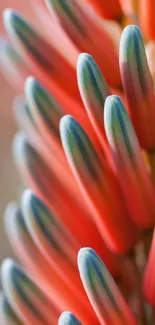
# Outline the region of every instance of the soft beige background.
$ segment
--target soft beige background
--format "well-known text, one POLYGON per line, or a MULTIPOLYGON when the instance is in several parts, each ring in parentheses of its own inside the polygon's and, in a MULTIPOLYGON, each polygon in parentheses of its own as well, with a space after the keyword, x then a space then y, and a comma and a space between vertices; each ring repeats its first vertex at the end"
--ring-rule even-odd
MULTIPOLYGON (((10 200, 15 200, 18 195, 19 183, 19 177, 15 167, 13 163, 11 149, 11 145, 12 139, 16 131, 16 128, 12 113, 12 101, 15 93, 7 83, 4 79, 0 72, 0 262, 6 257, 12 255, 12 252, 7 239, 4 232, 3 223, 3 213, 5 208, 7 204, 10 200)), ((3 9, 7 7, 12 8, 18 9, 22 13, 23 13, 27 16, 32 16, 32 11, 30 7, 30 1, 20 0, 0 0, 0 31, 2 35, 4 32, 2 18, 2 13, 3 9)))

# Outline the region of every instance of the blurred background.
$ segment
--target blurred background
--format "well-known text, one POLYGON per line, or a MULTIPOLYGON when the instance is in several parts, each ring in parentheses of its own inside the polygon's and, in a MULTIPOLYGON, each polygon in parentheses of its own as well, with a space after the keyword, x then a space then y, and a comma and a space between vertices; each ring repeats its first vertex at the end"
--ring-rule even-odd
MULTIPOLYGON (((12 105, 13 99, 16 94, 15 93, 5 80, 0 71, 0 263, 4 257, 13 255, 4 231, 3 222, 3 218, 4 210, 8 202, 14 200, 18 197, 20 180, 12 159, 12 139, 16 131, 16 127, 14 119, 13 120, 12 105)), ((30 7, 29 1, 21 0, 0 0, 0 31, 1 35, 4 35, 3 21, 2 16, 3 10, 6 8, 12 8, 16 9, 32 20, 34 16, 30 7)))

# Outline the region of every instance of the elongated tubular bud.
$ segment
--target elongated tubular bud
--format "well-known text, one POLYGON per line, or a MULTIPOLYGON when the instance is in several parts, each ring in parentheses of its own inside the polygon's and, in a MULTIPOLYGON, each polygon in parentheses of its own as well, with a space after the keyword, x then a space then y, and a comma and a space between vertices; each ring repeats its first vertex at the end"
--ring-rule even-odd
POLYGON ((44 35, 47 39, 49 43, 50 41, 52 44, 65 59, 70 62, 70 63, 76 70, 76 64, 79 53, 79 51, 76 47, 67 36, 65 32, 57 22, 57 19, 55 19, 55 15, 51 16, 44 1, 36 0, 30 0, 32 6, 35 13, 35 14, 40 22, 43 29, 44 35), (57 37, 54 36, 57 35, 57 37), (52 29, 52 34, 51 32, 52 29))
POLYGON ((55 307, 50 301, 43 293, 34 283, 30 278, 28 274, 18 265, 11 260, 8 260, 3 261, 1 269, 2 285, 7 298, 10 304, 13 309, 17 314, 22 321, 27 325, 31 323, 38 325, 46 324, 50 325, 57 321, 58 317, 58 311, 55 307))
POLYGON ((7 233, 9 240, 16 255, 20 261, 29 272, 33 280, 43 291, 49 298, 57 307, 60 312, 66 309, 74 310, 72 311, 81 316, 81 311, 83 308, 81 304, 82 300, 79 302, 78 296, 75 292, 74 288, 74 284, 70 286, 66 280, 66 275, 61 273, 61 277, 56 268, 52 268, 51 266, 38 249, 29 233, 25 223, 21 212, 18 208, 16 204, 10 204, 7 208, 5 214, 5 229, 7 233))
POLYGON ((102 164, 93 147, 88 137, 82 128, 72 116, 66 116, 61 119, 60 128, 62 142, 67 158, 76 180, 92 213, 94 220, 97 225, 100 232, 107 244, 107 246, 120 253, 124 252, 131 248, 137 236, 135 228, 133 224, 129 219, 121 194, 117 180, 114 174, 106 163, 102 164), (127 233, 129 237, 127 239, 127 233))
POLYGON ((59 129, 59 123, 60 119, 64 114, 63 108, 61 106, 56 100, 55 98, 51 96, 49 92, 34 78, 33 77, 29 77, 26 81, 25 86, 25 92, 26 98, 31 116, 37 128, 45 140, 49 145, 51 139, 55 138, 55 140, 57 144, 58 147, 59 145, 60 140, 59 129))
POLYGON ((6 9, 4 12, 4 23, 7 31, 14 45, 19 48, 23 56, 33 69, 38 71, 41 75, 46 76, 49 81, 54 84, 59 85, 60 88, 64 88, 71 96, 75 97, 80 101, 79 97, 77 87, 75 71, 73 67, 54 49, 55 48, 44 39, 38 33, 23 17, 14 11, 10 9, 6 9), (67 75, 71 82, 66 83, 66 79, 67 75), (61 67, 62 64, 63 70, 61 67))
POLYGON ((49 262, 52 268, 56 270, 60 277, 64 278, 65 282, 71 287, 79 301, 79 304, 85 308, 85 314, 89 316, 90 309, 89 305, 86 300, 84 294, 77 271, 76 262, 76 258, 78 250, 80 246, 78 242, 67 229, 41 201, 30 191, 26 191, 23 196, 22 210, 25 222, 27 226, 28 230, 32 237, 36 245, 43 255, 49 262))
POLYGON ((20 93, 23 92, 25 80, 32 72, 28 65, 26 63, 22 58, 15 50, 8 40, 4 39, 0 39, 0 69, 2 72, 4 76, 13 88, 20 93))
MULTIPOLYGON (((19 114, 17 118, 22 126, 26 132, 28 139, 23 133, 18 133, 15 137, 13 143, 13 153, 16 164, 20 171, 23 178, 26 183, 30 181, 29 177, 23 175, 24 170, 23 167, 26 166, 28 161, 25 160, 26 157, 32 157, 35 161, 37 156, 42 166, 47 166, 47 171, 45 167, 46 175, 48 171, 56 176, 56 177, 62 184, 67 191, 67 192, 72 193, 72 196, 75 197, 77 196, 77 192, 79 192, 77 199, 85 210, 84 204, 82 201, 82 197, 76 184, 67 163, 66 159, 64 155, 60 157, 56 147, 50 150, 46 144, 43 140, 35 126, 29 114, 29 110, 27 110, 27 107, 23 106, 22 111, 18 110, 19 111, 15 114, 19 114), (28 148, 32 148, 36 154, 31 155, 32 151, 28 148), (31 145, 26 148, 25 143, 31 145)), ((36 178, 36 184, 38 181, 36 178)), ((45 200, 49 198, 45 197, 45 200)), ((38 166, 36 170, 40 167, 38 166)), ((32 187, 32 183, 30 183, 32 187)))
POLYGON ((67 191, 62 184, 61 180, 49 169, 45 162, 42 158, 33 148, 27 141, 25 137, 21 138, 16 140, 15 151, 17 165, 25 183, 33 189, 37 194, 52 210, 60 219, 79 241, 81 246, 90 244, 98 253, 102 257, 105 262, 107 266, 114 275, 118 274, 120 267, 120 262, 114 254, 107 248, 105 243, 100 236, 98 231, 95 226, 89 211, 86 207, 80 205, 78 200, 70 195, 67 191), (83 229, 87 229, 87 233, 81 231, 81 226, 83 229))
POLYGON ((142 147, 147 150, 151 150, 155 148, 155 130, 154 126, 155 120, 155 99, 153 81, 149 70, 142 38, 140 31, 136 26, 131 25, 125 28, 122 34, 120 45, 120 67, 123 86, 128 105, 130 116, 137 135, 139 140, 142 147))
POLYGON ((113 279, 104 264, 94 251, 90 248, 82 248, 78 254, 78 266, 82 282, 94 311, 95 311, 101 324, 109 325, 116 325, 114 324, 123 325, 135 325, 137 324, 133 316, 122 295, 113 279))
POLYGON ((98 137, 104 152, 104 153, 111 163, 111 158, 109 152, 107 141, 103 124, 103 117, 102 119, 103 114, 104 104, 106 97, 110 95, 110 91, 103 77, 99 68, 96 63, 90 55, 85 53, 81 53, 78 59, 77 70, 78 84, 81 96, 89 118, 98 137))
MULTIPOLYGON (((81 104, 81 100, 78 89, 77 84, 75 68, 73 67, 54 49, 41 37, 39 35, 22 16, 10 9, 7 9, 4 13, 4 19, 7 31, 15 47, 19 48, 21 56, 25 58, 26 64, 31 72, 29 74, 35 76, 51 93, 58 101, 67 113, 70 114, 74 113, 75 116, 84 127, 90 134, 90 136, 93 140, 98 146, 98 142, 93 130, 88 120, 85 112, 81 104), (70 89, 74 88, 72 95, 70 93, 70 89), (69 82, 66 82, 66 78, 70 78, 69 82), (70 71, 72 76, 70 76, 70 71), (63 69, 61 68, 63 65, 63 69)), ((20 71, 18 71, 19 66, 17 66, 17 72, 20 76, 20 71)))
POLYGON ((41 200, 34 195, 32 191, 28 190, 24 192, 22 200, 22 209, 25 222, 29 231, 37 246, 50 263, 55 263, 61 271, 65 273, 68 278, 73 280, 73 282, 78 282, 78 278, 76 275, 76 258, 77 252, 80 246, 79 242, 75 239, 65 226, 58 219, 48 208, 41 200))
MULTIPOLYGON (((67 181, 66 186, 70 185, 69 184, 68 179, 70 178, 72 186, 71 193, 73 193, 75 187, 74 180, 72 176, 62 148, 59 132, 59 123, 60 119, 64 114, 63 108, 61 106, 57 101, 37 80, 30 76, 25 83, 25 92, 27 104, 25 108, 21 108, 24 112, 21 113, 20 106, 17 114, 21 116, 22 124, 25 132, 29 125, 29 128, 26 133, 30 141, 32 141, 33 146, 38 150, 39 142, 41 146, 39 152, 42 154, 46 150, 45 160, 47 156, 49 167, 52 166, 57 174, 62 172, 63 180, 60 181, 67 181), (59 169, 57 164, 61 165, 59 169), (66 170, 66 173, 62 170, 66 170), (27 118, 24 113, 25 111, 27 118), (50 156, 48 160, 48 156, 50 156), (70 177, 68 175, 69 172, 70 177)), ((86 130, 90 131, 87 122, 86 130)), ((100 152, 102 157, 104 157, 104 153, 100 152)), ((76 185, 76 192, 78 189, 76 185)), ((81 117, 83 119, 82 114, 81 117)))
MULTIPOLYGON (((61 293, 65 298, 68 288, 66 291, 64 284, 64 279, 59 277, 57 274, 51 267, 44 257, 37 248, 28 232, 26 225, 24 221, 23 216, 21 211, 18 207, 16 203, 10 203, 5 210, 4 219, 5 230, 8 237, 10 243, 15 254, 24 267, 28 270, 31 275, 33 279, 38 285, 52 300, 54 295, 55 302, 60 309, 61 310, 66 307, 60 297, 61 293)), ((67 297, 67 301, 69 301, 69 297, 67 297)))
POLYGON ((106 99, 104 113, 104 120, 106 133, 115 161, 117 174, 124 197, 131 217, 136 224, 141 228, 149 228, 153 226, 155 222, 155 202, 154 198, 155 192, 141 151, 134 129, 127 113, 119 97, 115 96, 110 96, 106 99))
POLYGON ((120 87, 121 85, 120 75, 118 65, 117 53, 114 42, 104 28, 103 24, 99 24, 99 22, 95 15, 92 15, 90 9, 86 3, 81 3, 77 1, 73 0, 70 2, 66 0, 64 1, 46 0, 47 5, 50 11, 55 13, 61 25, 74 44, 79 48, 81 52, 86 52, 91 54, 98 63, 103 73, 106 80, 109 84, 115 88, 120 87), (102 48, 100 45, 102 42, 102 48))

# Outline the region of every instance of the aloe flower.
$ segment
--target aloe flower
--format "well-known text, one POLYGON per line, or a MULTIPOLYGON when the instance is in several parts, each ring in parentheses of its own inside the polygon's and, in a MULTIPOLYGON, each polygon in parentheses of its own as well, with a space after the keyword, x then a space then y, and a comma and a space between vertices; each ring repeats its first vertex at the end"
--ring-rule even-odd
POLYGON ((0 63, 1 71, 17 92, 13 105, 14 115, 19 129, 13 141, 13 156, 25 187, 20 200, 8 204, 4 214, 5 230, 18 262, 8 258, 1 264, 0 324, 5 325, 82 325, 153 325, 155 321, 155 283, 154 279, 155 265, 155 235, 153 231, 155 223, 155 95, 154 91, 155 75, 155 66, 154 62, 155 44, 154 3, 149 0, 139 0, 139 7, 136 1, 116 0, 84 0, 32 0, 32 7, 40 23, 40 30, 35 29, 26 19, 12 9, 6 9, 3 18, 7 35, 0 42, 0 63))

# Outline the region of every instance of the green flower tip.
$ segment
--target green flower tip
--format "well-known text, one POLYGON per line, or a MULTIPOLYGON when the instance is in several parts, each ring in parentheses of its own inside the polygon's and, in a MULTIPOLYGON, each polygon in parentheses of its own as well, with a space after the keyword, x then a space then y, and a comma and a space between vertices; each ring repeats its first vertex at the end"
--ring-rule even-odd
POLYGON ((63 312, 60 317, 58 323, 58 325, 82 325, 74 315, 73 313, 69 312, 63 312))
POLYGON ((26 155, 28 149, 30 146, 27 140, 27 139, 26 135, 22 132, 18 132, 15 136, 13 140, 13 155, 16 160, 17 157, 21 157, 24 156, 25 158, 25 153, 26 155))
MULTIPOLYGON (((88 292, 90 290, 94 292, 94 293, 98 291, 97 282, 98 284, 99 279, 103 281, 104 276, 109 273, 104 263, 97 254, 92 248, 86 247, 86 248, 81 248, 78 254, 78 267, 80 275, 82 281, 86 291, 88 292)), ((101 291, 101 286, 100 289, 101 291)))
POLYGON ((22 201, 23 210, 27 211, 25 210, 27 210, 27 206, 29 206, 35 197, 37 200, 37 198, 31 189, 27 189, 25 190, 24 190, 21 201, 22 201))
MULTIPOLYGON (((30 76, 26 79, 25 84, 25 94, 29 107, 29 108, 32 113, 33 109, 33 103, 35 103, 39 109, 41 109, 40 106, 41 100, 45 93, 45 91, 44 89, 38 80, 37 80, 32 76, 30 76)), ((45 108, 41 104, 42 110, 45 108)))
POLYGON ((44 299, 44 295, 43 294, 40 290, 29 277, 27 274, 20 265, 16 263, 13 260, 9 259, 5 259, 2 264, 1 271, 2 286, 7 297, 9 297, 11 301, 13 300, 14 302, 18 304, 18 300, 16 302, 16 296, 18 297, 17 299, 19 299, 26 304, 28 308, 30 307, 29 302, 33 301, 35 304, 36 298, 41 299, 39 298, 44 299), (33 293, 32 297, 31 293, 33 293))
POLYGON ((89 265, 94 262, 93 261, 94 257, 96 258, 96 257, 98 258, 97 254, 95 252, 92 248, 87 247, 81 248, 78 253, 78 267, 80 271, 81 276, 82 274, 86 274, 89 266, 89 265))
POLYGON ((99 67, 96 62, 91 55, 90 55, 86 53, 83 53, 79 55, 77 66, 77 74, 78 84, 82 99, 83 99, 85 105, 89 107, 93 113, 94 115, 96 106, 97 106, 97 112, 102 112, 104 104, 105 98, 110 94, 108 86, 106 82, 103 77, 99 67))
POLYGON ((4 25, 9 36, 13 42, 15 46, 16 47, 19 40, 26 46, 28 47, 29 44, 27 44, 28 40, 32 42, 31 38, 37 35, 36 34, 31 27, 28 22, 22 15, 15 11, 11 9, 5 9, 3 13, 3 17, 4 25))
POLYGON ((123 129, 125 133, 125 127, 129 127, 128 128, 132 126, 128 115, 124 106, 119 96, 113 95, 112 96, 108 96, 105 102, 104 113, 104 117, 105 129, 108 131, 109 128, 113 133, 115 126, 120 125, 123 133, 123 129))
POLYGON ((104 112, 104 117, 105 129, 109 128, 110 127, 111 129, 114 121, 115 116, 119 117, 118 116, 122 109, 123 111, 123 105, 120 98, 119 97, 115 95, 110 95, 112 96, 108 96, 105 101, 104 112))
POLYGON ((30 76, 26 79, 25 84, 25 91, 26 97, 27 99, 32 98, 33 98, 36 103, 37 103, 41 102, 41 98, 44 98, 45 94, 48 100, 49 97, 52 98, 45 89, 39 81, 32 76, 30 76))
POLYGON ((25 93, 27 97, 28 97, 38 92, 36 91, 39 91, 40 87, 40 83, 32 76, 30 76, 26 79, 25 84, 25 93))
MULTIPOLYGON (((86 151, 90 145, 89 139, 88 138, 85 132, 81 126, 72 116, 68 115, 67 115, 62 118, 61 117, 60 126, 60 132, 62 143, 64 149, 68 159, 70 160, 78 158, 78 161, 85 160, 87 156, 86 151)), ((87 161, 88 166, 89 166, 89 162, 87 161)))
POLYGON ((1 265, 1 278, 2 286, 5 292, 6 289, 6 293, 11 279, 12 281, 14 278, 14 273, 16 273, 17 267, 17 266, 13 260, 9 258, 5 259, 4 259, 1 265))
MULTIPOLYGON (((108 140, 112 150, 113 152, 113 149, 116 154, 120 152, 120 150, 123 150, 123 155, 125 155, 125 151, 129 155, 132 160, 136 158, 138 151, 138 144, 135 132, 131 122, 128 114, 121 100, 118 96, 109 96, 106 100, 105 104, 104 113, 104 117, 105 129, 108 140)), ((127 161, 127 156, 126 159, 127 161)))
POLYGON ((31 219, 38 220, 42 219, 43 224, 45 224, 47 219, 49 218, 50 222, 52 222, 52 216, 49 210, 39 198, 35 195, 31 189, 26 189, 23 194, 22 197, 22 208, 24 219, 27 225, 31 227, 31 219))
POLYGON ((125 27, 123 31, 123 34, 127 36, 125 37, 129 37, 133 36, 133 37, 137 36, 141 36, 141 33, 139 27, 135 25, 129 25, 125 27))
POLYGON ((68 142, 68 140, 73 130, 73 126, 76 130, 78 126, 78 125, 77 121, 70 115, 67 115, 63 116, 60 120, 60 133, 63 145, 64 145, 65 148, 66 146, 66 145, 68 142))
POLYGON ((15 11, 12 9, 8 8, 3 11, 3 19, 4 25, 7 31, 10 32, 8 31, 12 30, 12 28, 16 30, 16 29, 18 25, 17 25, 20 21, 21 20, 21 16, 15 11))
POLYGON ((10 202, 6 207, 6 208, 4 212, 4 226, 6 230, 6 232, 7 232, 12 224, 11 222, 12 220, 12 216, 13 218, 16 214, 18 210, 18 207, 16 202, 10 202))
POLYGON ((86 65, 87 63, 92 64, 94 62, 95 62, 93 58, 90 54, 86 53, 82 53, 78 56, 77 65, 77 70, 80 71, 81 71, 86 68, 86 65))
POLYGON ((31 76, 32 77, 28 77, 25 83, 25 93, 31 116, 34 122, 37 126, 37 121, 36 119, 38 114, 48 129, 59 139, 60 135, 59 130, 59 121, 61 117, 62 117, 64 113, 63 110, 55 98, 44 88, 40 82, 33 77, 31 76))
POLYGON ((108 96, 105 102, 104 113, 104 121, 106 134, 108 138, 110 144, 112 145, 113 142, 116 136, 120 133, 120 129, 119 126, 122 126, 123 128, 124 123, 123 121, 122 114, 125 113, 125 110, 120 98, 117 96, 115 95, 111 95, 113 96, 108 96))
MULTIPOLYGON (((34 194, 32 190, 28 189, 24 191, 22 198, 22 210, 25 223, 26 224, 28 229, 31 231, 31 227, 32 229, 35 224, 39 230, 40 231, 45 235, 46 238, 48 232, 48 239, 50 236, 54 239, 54 233, 52 236, 52 231, 54 231, 56 225, 58 230, 60 225, 60 224, 55 217, 44 203, 34 194)), ((35 228, 35 233, 36 231, 36 226, 35 228)))
POLYGON ((86 84, 90 83, 90 82, 93 77, 93 73, 92 69, 95 64, 96 66, 96 64, 93 58, 90 54, 85 53, 81 53, 78 58, 77 65, 77 74, 78 84, 80 91, 83 91, 81 90, 89 85, 86 84))
POLYGON ((138 56, 143 53, 144 49, 143 41, 141 32, 139 28, 137 26, 133 25, 128 25, 130 26, 126 26, 122 33, 120 43, 120 63, 126 62, 127 59, 131 58, 132 61, 133 56, 137 56, 137 59, 141 60, 140 59, 138 56))

